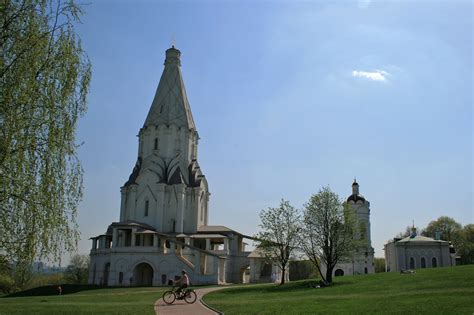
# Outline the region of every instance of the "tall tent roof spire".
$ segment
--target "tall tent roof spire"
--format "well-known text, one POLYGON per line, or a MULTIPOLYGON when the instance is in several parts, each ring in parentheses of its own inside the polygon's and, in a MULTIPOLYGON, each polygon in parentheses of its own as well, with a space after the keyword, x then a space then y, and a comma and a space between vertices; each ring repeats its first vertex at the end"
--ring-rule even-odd
POLYGON ((166 50, 166 58, 164 64, 164 69, 150 109, 143 127, 152 125, 156 126, 161 125, 175 125, 178 127, 184 127, 188 129, 196 129, 188 100, 180 67, 181 65, 180 58, 181 52, 173 46, 166 50))

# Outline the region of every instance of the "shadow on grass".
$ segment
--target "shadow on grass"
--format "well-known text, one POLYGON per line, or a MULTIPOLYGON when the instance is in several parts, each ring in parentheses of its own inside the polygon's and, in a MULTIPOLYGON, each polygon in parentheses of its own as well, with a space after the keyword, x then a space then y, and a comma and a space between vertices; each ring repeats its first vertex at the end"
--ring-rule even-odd
MULTIPOLYGON (((45 296, 58 295, 58 285, 51 285, 47 286, 43 286, 30 289, 18 292, 17 292, 2 296, 2 298, 18 297, 33 296, 45 296)), ((62 284, 62 295, 72 294, 78 292, 99 289, 103 289, 103 287, 96 285, 82 285, 66 284, 62 284)))
MULTIPOLYGON (((267 293, 276 292, 286 292, 293 291, 291 292, 302 290, 300 291, 305 291, 309 289, 313 289, 317 287, 320 283, 320 281, 316 279, 309 280, 294 281, 283 284, 285 285, 273 284, 252 285, 244 286, 240 285, 236 288, 228 287, 230 288, 217 292, 220 294, 233 294, 234 290, 238 290, 240 294, 241 293, 246 293, 269 292, 267 293)), ((327 289, 335 286, 339 286, 346 283, 334 283, 327 287, 322 287, 322 289, 327 289)))

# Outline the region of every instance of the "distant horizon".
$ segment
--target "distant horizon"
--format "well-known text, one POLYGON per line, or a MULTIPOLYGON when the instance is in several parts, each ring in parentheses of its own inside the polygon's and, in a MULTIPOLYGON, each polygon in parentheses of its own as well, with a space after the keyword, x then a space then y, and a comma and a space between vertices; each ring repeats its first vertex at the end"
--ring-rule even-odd
POLYGON ((260 210, 277 206, 282 198, 299 208, 317 191, 327 185, 344 200, 351 194, 351 185, 355 176, 360 186, 360 192, 371 204, 371 236, 376 258, 383 258, 383 245, 413 222, 419 229, 443 215, 451 217, 463 225, 473 223, 472 3, 460 1, 455 3, 381 3, 366 1, 338 3, 230 2, 162 2, 158 3, 122 1, 113 6, 106 2, 93 3, 84 7, 86 12, 77 28, 84 48, 92 61, 93 71, 88 113, 79 122, 77 142, 82 144, 79 157, 84 167, 84 198, 79 207, 78 221, 81 234, 78 253, 88 254, 91 246, 89 237, 104 233, 110 223, 118 221, 120 210, 120 188, 128 178, 136 161, 138 145, 136 135, 145 120, 163 69, 164 51, 173 45, 173 35, 181 55, 183 77, 194 120, 200 137, 198 161, 208 180, 211 194, 209 209, 209 225, 224 225, 250 237, 258 231, 260 210))

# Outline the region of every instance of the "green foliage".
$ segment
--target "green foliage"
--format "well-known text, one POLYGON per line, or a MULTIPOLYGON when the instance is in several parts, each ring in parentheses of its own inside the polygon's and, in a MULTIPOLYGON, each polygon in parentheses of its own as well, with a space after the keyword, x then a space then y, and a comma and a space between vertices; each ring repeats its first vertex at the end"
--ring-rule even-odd
POLYGON ((441 233, 440 237, 442 240, 454 242, 452 243, 455 244, 459 241, 459 234, 462 227, 460 223, 456 222, 454 219, 447 216, 442 216, 435 220, 430 222, 427 227, 423 230, 422 235, 434 238, 437 231, 441 233))
POLYGON ((289 202, 282 199, 278 208, 269 208, 260 212, 260 218, 261 222, 259 226, 262 230, 255 236, 258 240, 258 248, 262 250, 267 258, 275 262, 282 270, 283 274, 281 278, 281 284, 284 284, 285 280, 284 275, 291 256, 297 244, 298 236, 300 229, 298 224, 299 222, 299 215, 298 210, 291 206, 289 202))
POLYGON ((435 237, 436 232, 439 232, 442 240, 450 241, 454 246, 457 255, 461 257, 461 264, 474 264, 474 224, 468 224, 464 227, 453 219, 447 216, 442 216, 435 220, 430 222, 427 227, 423 230, 422 234, 429 237, 435 237))
POLYGON ((13 279, 13 269, 11 265, 6 256, 2 255, 0 255, 0 293, 8 293, 12 292, 16 289, 14 277, 13 279))
POLYGON ((65 272, 65 278, 68 283, 75 284, 87 284, 88 276, 88 272, 90 260, 89 255, 82 255, 76 254, 71 257, 70 263, 65 272))
POLYGON ((314 281, 303 281, 291 282, 284 286, 275 286, 270 284, 238 287, 214 292, 204 296, 204 301, 211 306, 227 315, 243 314, 391 314, 471 314, 474 309, 474 266, 458 266, 452 267, 417 270, 416 274, 404 275, 395 272, 374 274, 360 276, 350 276, 338 277, 334 279, 333 285, 322 288, 314 288, 314 281))
POLYGON ((459 242, 456 246, 458 255, 461 255, 461 264, 474 264, 474 224, 469 224, 464 226, 460 232, 459 242))
POLYGON ((313 264, 308 260, 301 260, 295 261, 297 260, 293 261, 290 261, 290 265, 289 263, 290 269, 290 281, 295 281, 299 280, 312 279, 318 277, 318 272, 313 264))
POLYGON ((342 262, 352 254, 358 242, 354 237, 355 228, 357 225, 357 221, 353 213, 346 207, 344 207, 342 202, 338 195, 331 191, 329 187, 324 187, 316 194, 312 195, 310 199, 304 206, 303 221, 303 233, 301 234, 300 245, 303 251, 308 258, 315 266, 323 279, 327 282, 332 282, 332 272, 337 263, 342 262), (322 274, 321 267, 323 263, 326 267, 326 274, 322 274))
POLYGON ((63 283, 64 283, 65 279, 64 278, 64 274, 60 272, 56 273, 50 274, 45 274, 33 273, 33 274, 26 284, 24 285, 24 289, 30 289, 43 286, 54 286, 55 288, 59 285, 63 283))
POLYGON ((11 275, 5 274, 0 274, 0 293, 9 293, 13 291, 14 291, 15 285, 15 281, 11 275))
POLYGON ((82 11, 71 1, 66 2, 43 0, 20 0, 16 1, 2 1, 0 8, 0 48, 2 55, 0 62, 0 246, 15 265, 15 276, 19 285, 24 285, 31 275, 31 263, 37 258, 43 257, 58 260, 63 249, 70 250, 76 248, 78 237, 76 218, 77 205, 82 196, 82 169, 77 157, 75 139, 77 120, 86 112, 86 101, 91 73, 90 63, 80 44, 73 27, 82 11))
POLYGON ((384 272, 386 271, 385 260, 384 258, 374 258, 375 272, 375 273, 379 273, 384 272))

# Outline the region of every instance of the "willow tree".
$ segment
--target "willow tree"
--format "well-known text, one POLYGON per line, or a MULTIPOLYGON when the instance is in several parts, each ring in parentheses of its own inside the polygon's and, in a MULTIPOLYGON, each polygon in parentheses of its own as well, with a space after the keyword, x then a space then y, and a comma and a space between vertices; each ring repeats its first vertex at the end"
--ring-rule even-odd
POLYGON ((14 263, 18 284, 22 285, 27 281, 31 263, 38 258, 58 260, 64 250, 72 250, 77 246, 78 234, 76 219, 77 207, 82 195, 82 169, 77 156, 77 146, 75 140, 77 121, 86 112, 86 101, 91 73, 90 62, 82 48, 74 27, 82 13, 80 8, 71 1, 26 0, 20 1, 2 0, 0 6, 0 49, 1 53, 0 68, 0 250, 14 263))

